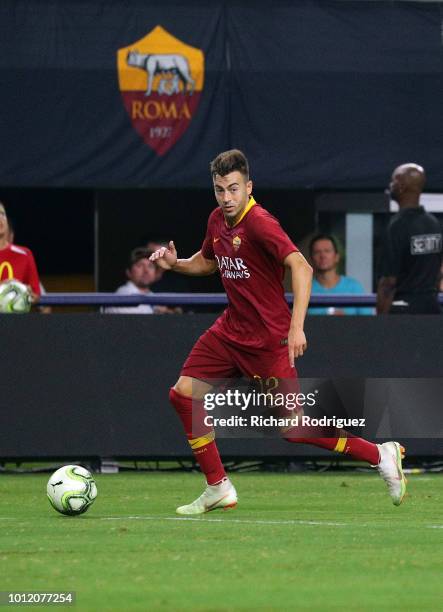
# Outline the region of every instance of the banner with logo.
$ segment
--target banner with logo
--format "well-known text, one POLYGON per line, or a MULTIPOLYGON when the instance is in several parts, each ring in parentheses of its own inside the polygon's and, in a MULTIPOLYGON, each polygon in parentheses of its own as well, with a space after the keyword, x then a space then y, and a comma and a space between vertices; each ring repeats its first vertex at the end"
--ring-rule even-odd
POLYGON ((203 51, 186 44, 172 35, 159 24, 140 40, 118 51, 119 86, 125 106, 133 126, 149 147, 159 156, 165 155, 178 141, 188 129, 193 118, 197 113, 204 85, 205 60, 203 51))
POLYGON ((426 167, 429 189, 443 188, 443 115, 440 108, 443 89, 441 11, 439 3, 283 0, 269 6, 263 1, 222 0, 129 2, 58 0, 3 0, 0 7, 0 72, 2 87, 0 130, 3 154, 0 166, 0 186, 137 187, 209 187, 208 163, 218 152, 234 147, 242 148, 250 159, 252 176, 258 186, 271 187, 378 189, 385 185, 394 166, 412 160, 426 167))

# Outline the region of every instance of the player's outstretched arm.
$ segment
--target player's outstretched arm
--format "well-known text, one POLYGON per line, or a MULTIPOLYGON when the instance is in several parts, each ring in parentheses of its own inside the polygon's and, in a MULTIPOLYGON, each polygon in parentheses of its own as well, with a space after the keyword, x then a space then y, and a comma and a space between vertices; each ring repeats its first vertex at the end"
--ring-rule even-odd
POLYGON ((290 327, 288 335, 288 349, 290 363, 293 367, 295 358, 302 356, 307 347, 307 343, 304 331, 304 322, 309 302, 311 290, 313 272, 312 268, 300 252, 294 252, 285 257, 284 264, 291 269, 292 287, 294 298, 293 309, 290 327))
POLYGON ((197 276, 203 276, 213 274, 218 268, 216 260, 207 260, 199 251, 191 257, 187 259, 178 259, 174 243, 170 240, 168 247, 163 247, 154 252, 149 259, 165 270, 172 270, 183 274, 197 276))
POLYGON ((176 264, 172 269, 176 272, 188 275, 197 276, 205 276, 213 274, 218 268, 217 261, 207 259, 202 255, 201 251, 199 251, 188 259, 178 259, 176 264))

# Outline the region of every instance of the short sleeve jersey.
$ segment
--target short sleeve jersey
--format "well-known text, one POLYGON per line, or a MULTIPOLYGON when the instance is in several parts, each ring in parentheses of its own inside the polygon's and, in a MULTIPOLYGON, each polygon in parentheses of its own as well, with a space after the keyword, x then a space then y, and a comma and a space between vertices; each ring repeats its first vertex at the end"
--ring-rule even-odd
POLYGON ((283 262, 287 255, 298 250, 275 218, 251 198, 242 216, 235 226, 229 228, 220 207, 213 211, 209 218, 206 236, 200 253, 207 259, 216 259, 222 282, 228 297, 229 306, 210 329, 229 343, 245 348, 271 350, 282 345, 287 337, 291 315, 285 299, 283 284, 284 270, 283 262))
POLYGON ((404 209, 397 213, 390 222, 384 240, 381 263, 381 276, 392 276, 397 278, 395 298, 401 298, 413 295, 436 293, 440 270, 442 254, 442 231, 439 221, 432 214, 426 213, 423 207, 404 209))
POLYGON ((32 252, 26 247, 10 244, 5 248, 0 250, 0 283, 6 280, 15 279, 27 285, 30 285, 34 293, 39 296, 41 294, 39 278, 35 261, 32 252))

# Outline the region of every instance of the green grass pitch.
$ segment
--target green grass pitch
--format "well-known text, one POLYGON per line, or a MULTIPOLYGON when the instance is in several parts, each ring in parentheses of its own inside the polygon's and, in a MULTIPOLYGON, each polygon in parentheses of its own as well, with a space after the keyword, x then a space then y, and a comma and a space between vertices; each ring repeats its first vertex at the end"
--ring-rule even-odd
POLYGON ((80 611, 169 611, 192 610, 200 611, 367 610, 435 611, 443 609, 443 478, 438 475, 409 476, 409 494, 400 508, 392 506, 385 485, 376 474, 343 473, 321 474, 233 474, 241 503, 235 511, 216 511, 191 520, 174 515, 175 506, 192 501, 202 490, 202 478, 198 474, 158 473, 123 473, 97 476, 98 497, 91 510, 79 517, 63 517, 50 508, 45 491, 49 475, 0 475, 0 591, 76 591, 77 603, 71 608, 80 611))

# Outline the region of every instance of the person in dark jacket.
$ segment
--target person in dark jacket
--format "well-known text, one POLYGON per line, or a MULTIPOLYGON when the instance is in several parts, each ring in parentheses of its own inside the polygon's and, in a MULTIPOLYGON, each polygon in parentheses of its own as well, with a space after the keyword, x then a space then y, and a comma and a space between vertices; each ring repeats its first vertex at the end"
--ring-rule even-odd
POLYGON ((442 254, 442 229, 439 222, 435 216, 426 212, 419 202, 425 182, 425 171, 420 165, 408 163, 395 168, 389 187, 391 197, 399 204, 400 210, 390 221, 384 239, 381 262, 381 273, 377 290, 377 314, 440 314, 441 310, 438 301, 438 291, 442 254))

